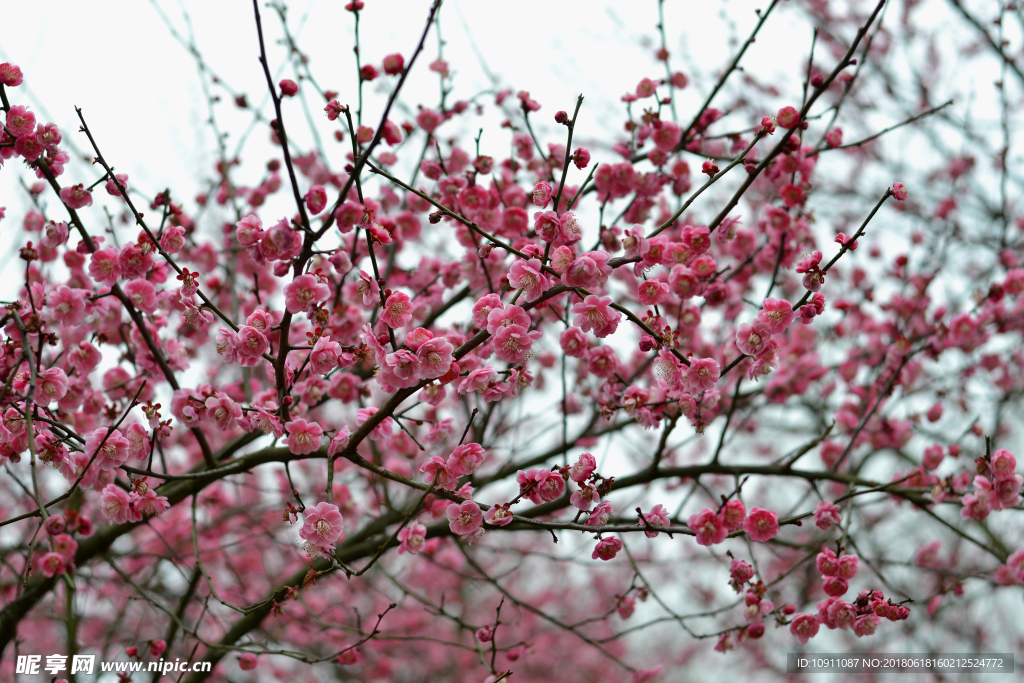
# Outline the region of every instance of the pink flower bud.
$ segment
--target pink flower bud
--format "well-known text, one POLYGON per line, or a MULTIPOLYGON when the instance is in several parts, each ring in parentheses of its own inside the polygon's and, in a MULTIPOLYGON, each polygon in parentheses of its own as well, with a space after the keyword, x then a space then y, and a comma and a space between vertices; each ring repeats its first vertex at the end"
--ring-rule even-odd
POLYGON ((844 579, 834 576, 829 576, 824 579, 823 586, 825 593, 830 596, 837 597, 844 595, 848 590, 848 582, 844 579))
POLYGON ((658 347, 658 343, 654 337, 645 334, 641 336, 639 347, 641 351, 648 352, 658 347))
POLYGON ((776 118, 778 125, 784 128, 791 129, 797 126, 800 121, 800 116, 798 111, 792 106, 786 106, 779 110, 776 116, 776 118))
POLYGON ((306 194, 304 198, 307 209, 314 215, 318 214, 325 208, 327 201, 327 196, 325 188, 320 185, 313 185, 306 194))
POLYGON ((51 515, 46 521, 44 525, 46 531, 49 535, 54 536, 58 535, 64 532, 66 526, 64 517, 57 515, 51 515))
POLYGON ((377 69, 373 65, 365 64, 360 69, 360 75, 363 81, 373 81, 378 77, 379 73, 377 69))
POLYGON ((739 584, 743 584, 753 578, 754 574, 753 567, 748 563, 744 561, 733 559, 731 562, 730 570, 731 578, 739 584))
POLYGON ((577 168, 581 170, 586 168, 590 161, 591 157, 590 152, 586 148, 580 147, 575 150, 572 156, 572 159, 577 168))
POLYGON ((400 75, 404 69, 404 59, 402 55, 398 53, 394 53, 384 57, 382 65, 385 73, 389 75, 400 75))
POLYGON ((239 667, 243 670, 251 670, 256 668, 257 664, 257 658, 255 654, 247 652, 239 656, 239 667))

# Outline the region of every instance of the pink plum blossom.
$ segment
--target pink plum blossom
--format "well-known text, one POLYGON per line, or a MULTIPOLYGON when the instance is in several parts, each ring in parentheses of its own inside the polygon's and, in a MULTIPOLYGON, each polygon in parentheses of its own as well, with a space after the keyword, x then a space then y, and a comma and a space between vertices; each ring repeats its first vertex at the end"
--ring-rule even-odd
POLYGON ((771 327, 766 323, 760 321, 756 321, 752 324, 742 324, 738 326, 736 333, 736 344, 740 351, 751 356, 757 356, 766 349, 771 339, 771 327))
POLYGON ((308 311, 327 299, 330 295, 330 288, 319 280, 315 275, 305 274, 297 277, 285 287, 284 291, 286 299, 286 308, 289 312, 294 314, 308 311))
POLYGON ((379 296, 380 288, 376 281, 364 271, 360 269, 359 274, 359 279, 357 285, 357 291, 361 298, 364 306, 374 306, 379 304, 379 296))
POLYGON ((816 526, 823 531, 826 531, 833 526, 839 525, 841 521, 840 510, 838 506, 828 500, 823 500, 818 503, 814 512, 814 519, 816 526))
POLYGON ((688 384, 693 392, 701 392, 709 390, 716 386, 720 377, 720 366, 716 360, 709 358, 700 358, 692 361, 690 366, 686 374, 688 384))
POLYGON ((85 452, 90 458, 95 456, 95 466, 104 471, 115 469, 125 462, 128 457, 129 442, 118 429, 111 429, 101 428, 95 430, 86 437, 85 452))
POLYGON ((433 456, 420 467, 420 471, 426 474, 426 481, 434 483, 437 488, 448 490, 455 490, 458 484, 458 480, 459 476, 450 471, 445 460, 439 456, 433 456))
POLYGON ((220 396, 211 397, 206 400, 205 405, 208 415, 213 418, 219 430, 230 430, 242 416, 242 408, 226 395, 218 395, 220 396))
POLYGON ((583 485, 571 495, 570 500, 571 504, 579 510, 584 511, 590 511, 593 506, 600 503, 600 497, 595 488, 588 485, 583 485))
POLYGON ((713 510, 705 509, 690 517, 686 525, 696 533, 696 540, 699 545, 708 546, 720 543, 724 541, 728 533, 724 521, 713 510))
POLYGON ((542 272, 541 263, 537 258, 527 260, 519 260, 513 263, 507 278, 510 285, 514 288, 523 290, 525 301, 530 302, 538 300, 547 285, 547 278, 542 272))
MULTIPOLYGON (((670 526, 670 522, 668 512, 661 504, 654 506, 649 512, 645 514, 643 518, 647 526, 658 528, 659 527, 670 526)), ((654 538, 658 536, 658 531, 645 530, 645 535, 649 538, 654 538)))
POLYGON ((576 315, 572 323, 579 327, 585 332, 591 331, 599 338, 607 337, 615 331, 622 315, 611 307, 612 301, 610 297, 600 297, 593 295, 587 295, 583 302, 572 305, 572 313, 576 315))
POLYGON ((569 476, 574 482, 581 483, 589 479, 596 469, 596 461, 593 455, 589 453, 582 453, 571 467, 569 471, 569 476))
POLYGON ((816 635, 819 629, 819 624, 818 620, 814 615, 806 613, 800 613, 793 616, 790 625, 790 631, 797 639, 801 644, 805 644, 808 640, 816 635))
POLYGON ((412 318, 412 308, 410 297, 406 294, 402 292, 394 292, 387 299, 381 314, 381 320, 390 327, 395 328, 401 328, 408 324, 412 318))
POLYGON ((603 561, 608 561, 614 558, 622 548, 623 544, 620 539, 613 537, 605 537, 599 540, 592 553, 592 559, 599 559, 603 561))
POLYGON ((137 514, 133 507, 128 493, 114 484, 108 484, 102 491, 100 498, 100 505, 104 518, 113 523, 120 524, 131 521, 137 521, 135 518, 137 514))
POLYGON ((452 366, 454 348, 448 340, 442 337, 437 337, 424 342, 416 351, 419 364, 419 378, 424 379, 435 379, 446 374, 452 366))
POLYGON ((453 533, 461 537, 473 536, 483 525, 483 514, 480 508, 475 502, 467 500, 459 504, 451 504, 446 510, 446 515, 449 521, 449 526, 453 533))
POLYGON ((458 477, 472 474, 482 463, 484 459, 484 449, 478 444, 472 443, 457 446, 448 458, 446 464, 448 470, 453 476, 458 477))
POLYGON ((299 455, 312 453, 319 449, 323 435, 323 429, 315 422, 308 422, 300 417, 285 424, 285 430, 288 435, 287 440, 288 448, 291 453, 299 455))
POLYGON ((760 542, 766 542, 776 536, 779 531, 778 517, 777 513, 767 510, 761 508, 755 507, 749 513, 743 523, 743 529, 752 540, 760 542))
POLYGON ((413 522, 398 533, 399 547, 398 554, 408 553, 414 555, 419 553, 422 549, 426 539, 427 530, 425 526, 417 522, 413 522))
POLYGON ((308 548, 321 554, 334 549, 334 546, 344 529, 344 520, 337 506, 326 502, 321 502, 314 506, 307 507, 303 513, 304 522, 298 534, 306 543, 308 548))
POLYGON ((337 342, 333 342, 329 336, 321 336, 316 342, 310 353, 310 364, 314 372, 318 374, 327 374, 337 367, 338 360, 341 348, 337 342))
POLYGON ((525 496, 535 504, 539 504, 555 500, 562 496, 565 490, 565 481, 559 473, 550 470, 540 469, 528 469, 530 470, 517 472, 517 481, 520 486, 520 491, 525 492, 525 496))

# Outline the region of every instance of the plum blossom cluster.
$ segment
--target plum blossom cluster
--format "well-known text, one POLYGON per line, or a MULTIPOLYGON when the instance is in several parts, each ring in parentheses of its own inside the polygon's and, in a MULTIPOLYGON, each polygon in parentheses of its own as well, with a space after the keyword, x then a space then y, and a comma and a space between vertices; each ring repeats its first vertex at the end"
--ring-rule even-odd
POLYGON ((108 521, 119 524, 129 522, 140 522, 145 518, 155 516, 160 514, 170 506, 166 497, 157 495, 155 491, 148 486, 142 478, 135 482, 133 490, 127 491, 112 483, 107 485, 102 489, 100 497, 100 508, 104 518, 108 521))
POLYGON ((730 585, 736 592, 744 594, 744 603, 743 615, 746 625, 721 634, 715 646, 715 651, 728 652, 747 639, 758 640, 765 634, 764 619, 773 616, 780 624, 785 622, 785 617, 795 612, 795 606, 788 604, 776 607, 773 601, 767 597, 768 588, 760 580, 756 580, 753 566, 748 562, 731 557, 730 566, 730 585))
POLYGON ((338 92, 295 41, 284 6, 275 6, 289 50, 278 77, 266 52, 267 8, 254 7, 268 99, 232 88, 200 61, 219 150, 198 197, 183 197, 172 182, 157 194, 102 154, 107 144, 79 110, 75 140, 96 163, 72 163, 70 136, 26 104, 21 67, 0 63, 0 167, 22 181, 26 209, 12 222, 18 256, 0 315, 0 523, 11 542, 0 554, 0 623, 0 653, 12 637, 50 637, 76 623, 139 658, 202 651, 223 679, 271 658, 290 676, 305 659, 347 667, 354 679, 387 680, 415 675, 464 681, 606 679, 613 664, 636 683, 658 680, 660 667, 637 668, 634 634, 677 652, 677 625, 701 637, 686 658, 714 649, 760 661, 770 622, 805 644, 824 627, 870 637, 888 620, 887 637, 912 638, 939 609, 966 611, 980 586, 1009 593, 1024 583, 1024 551, 1012 547, 1023 479, 1011 450, 1023 388, 1024 262, 1014 183, 996 200, 973 182, 985 158, 1013 162, 972 135, 971 152, 943 152, 890 186, 880 144, 929 120, 933 87, 887 88, 881 100, 863 85, 894 43, 877 38, 879 14, 821 12, 817 51, 793 69, 805 83, 802 96, 748 73, 741 92, 725 87, 775 5, 771 3, 717 84, 688 79, 663 41, 653 56, 661 77, 644 77, 621 98, 622 125, 607 134, 592 128, 582 95, 571 113, 504 84, 472 97, 454 85, 459 66, 429 53, 439 2, 412 52, 358 42, 359 24, 376 16, 373 2, 343 5, 356 30, 355 88, 338 92), (274 157, 254 165, 244 138, 230 158, 217 119, 233 105, 272 146, 274 157), (901 629, 911 610, 870 585, 853 597, 861 564, 908 571, 885 582, 886 593, 931 600, 910 629, 901 629), (914 114, 879 133, 849 109, 889 99, 914 114), (409 77, 434 79, 441 99, 415 103, 404 86, 409 77), (186 587, 173 619, 161 600, 172 572, 186 587), (712 94, 698 110, 687 110, 678 91, 690 87, 712 94), (703 580, 721 568, 726 551, 732 594, 703 580), (933 529, 956 546, 927 539, 912 559, 901 551, 933 529), (251 652, 251 644, 274 641, 295 658, 251 652), (856 554, 821 547, 837 528, 856 554), (994 210, 975 222, 967 196, 994 210), (426 652, 412 664, 409 642, 426 652), (492 113, 502 126, 480 128, 492 113))
POLYGON ((756 507, 747 512, 743 503, 737 499, 732 499, 722 505, 717 511, 706 508, 691 516, 687 523, 696 536, 696 540, 699 545, 708 546, 723 543, 729 534, 741 530, 752 540, 758 542, 768 542, 780 532, 778 514, 772 511, 756 507))
MULTIPOLYGON (((778 366, 782 346, 771 336, 784 333, 797 317, 789 301, 769 297, 764 300, 762 309, 758 312, 756 321, 749 324, 745 323, 738 326, 736 332, 736 344, 738 349, 745 354, 755 358, 755 362, 748 368, 748 377, 756 379, 769 374, 778 366)), ((806 307, 801 310, 813 310, 806 307)))
POLYGON ((74 539, 90 536, 94 530, 91 519, 85 515, 80 515, 74 510, 69 510, 63 515, 53 515, 47 518, 43 526, 45 536, 33 564, 40 568, 44 576, 49 578, 66 573, 72 573, 75 568, 75 558, 79 543, 74 539))
POLYGON ((457 446, 446 459, 439 456, 433 456, 421 465, 420 469, 426 476, 427 481, 432 483, 436 488, 453 491, 457 488, 460 477, 473 474, 485 460, 485 451, 478 443, 470 443, 457 446))
POLYGON ((909 618, 910 609, 901 604, 894 604, 891 598, 886 600, 883 593, 877 590, 863 590, 852 603, 841 598, 849 591, 849 581, 857 574, 859 559, 856 555, 839 555, 825 547, 816 557, 816 568, 821 572, 824 590, 829 597, 817 603, 818 613, 800 613, 793 616, 790 623, 790 632, 803 644, 817 634, 822 624, 832 630, 837 629, 850 630, 858 637, 874 635, 883 618, 893 622, 909 618))
POLYGON ((978 458, 978 474, 973 481, 975 492, 964 495, 962 501, 961 516, 965 519, 972 519, 976 521, 984 521, 992 511, 1016 507, 1021 500, 1020 493, 1024 478, 1016 472, 1016 457, 1006 449, 998 449, 989 457, 978 458))

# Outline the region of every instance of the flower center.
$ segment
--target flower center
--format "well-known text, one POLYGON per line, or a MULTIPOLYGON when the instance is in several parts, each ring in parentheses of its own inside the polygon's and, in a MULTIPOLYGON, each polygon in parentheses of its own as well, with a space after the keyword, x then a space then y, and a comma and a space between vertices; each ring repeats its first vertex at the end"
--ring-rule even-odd
POLYGON ((315 523, 315 529, 317 536, 324 539, 329 537, 333 531, 333 524, 322 518, 315 523))

